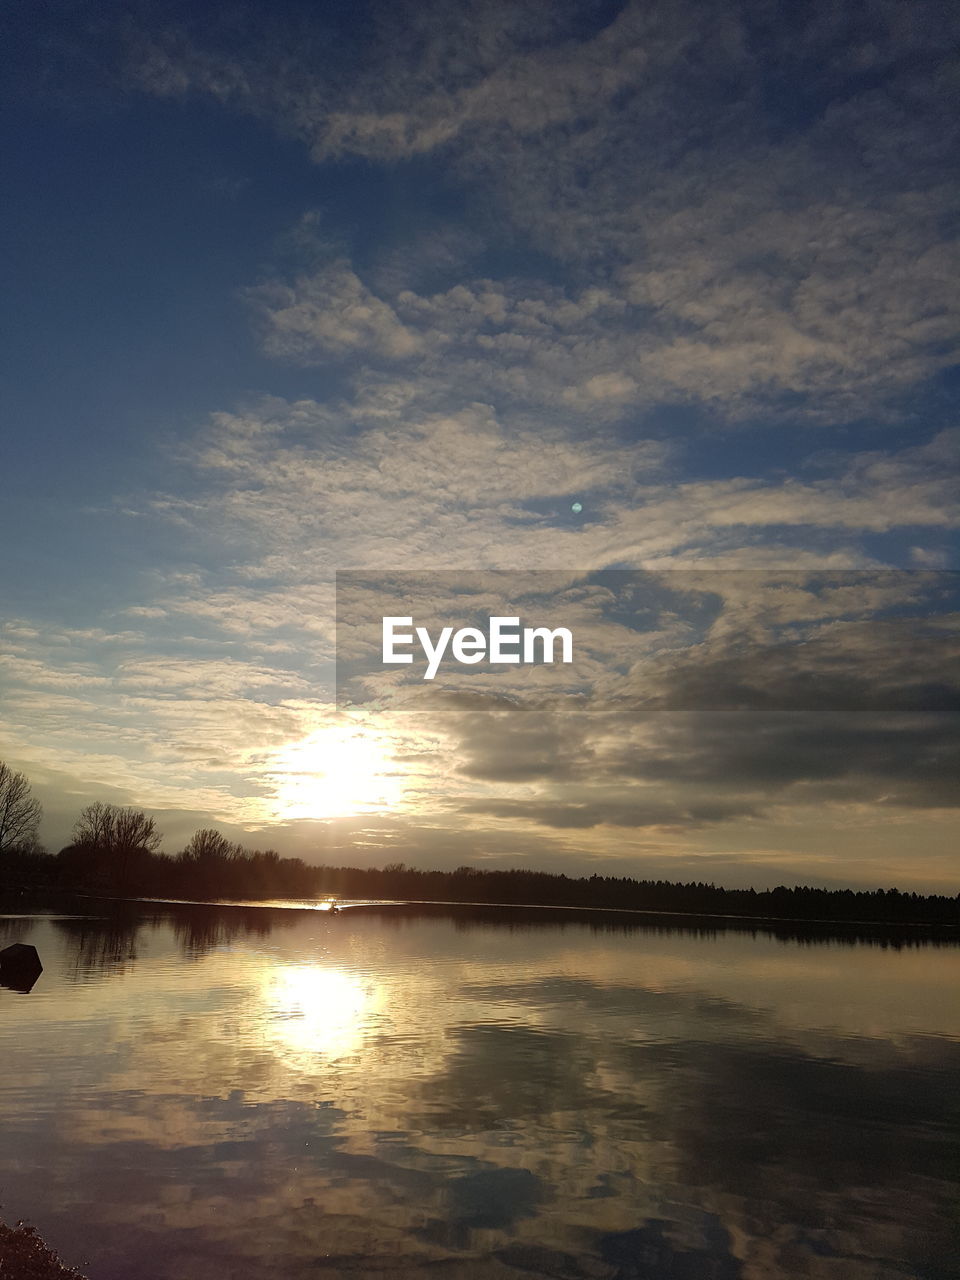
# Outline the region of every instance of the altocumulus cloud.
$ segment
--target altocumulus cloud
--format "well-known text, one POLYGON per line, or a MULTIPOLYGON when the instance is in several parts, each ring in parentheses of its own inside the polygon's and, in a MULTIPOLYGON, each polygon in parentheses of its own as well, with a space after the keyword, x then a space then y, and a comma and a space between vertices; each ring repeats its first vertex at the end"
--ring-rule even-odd
POLYGON ((180 424, 152 492, 135 471, 114 478, 115 507, 84 508, 84 522, 116 542, 116 513, 144 538, 139 561, 89 627, 18 605, 3 631, 9 754, 29 769, 47 762, 52 793, 93 797, 106 780, 138 803, 262 832, 286 849, 361 860, 529 859, 577 868, 603 860, 691 869, 721 854, 747 875, 887 876, 895 840, 932 851, 910 865, 910 877, 944 882, 956 726, 940 713, 951 621, 917 622, 907 575, 826 592, 784 582, 763 598, 727 578, 707 627, 665 606, 644 631, 614 619, 594 570, 947 568, 955 562, 957 433, 949 370, 957 361, 956 115, 950 104, 960 17, 931 2, 898 9, 879 0, 804 10, 753 3, 429 3, 372 6, 369 26, 265 6, 234 27, 200 13, 107 24, 120 52, 96 93, 109 96, 118 83, 162 134, 172 101, 203 137, 211 109, 250 171, 220 181, 232 273, 215 284, 236 321, 244 365, 227 390, 212 378, 185 404, 171 396, 157 412, 180 424), (430 725, 405 702, 352 722, 334 707, 333 571, 341 569, 555 570, 571 579, 563 601, 582 641, 581 689, 484 682, 430 725), (384 744, 382 771, 403 783, 388 811, 307 817, 284 808, 286 762, 299 744, 328 741, 314 762, 321 775, 346 731, 384 744), (280 137, 291 191, 275 192, 263 131, 280 137), (258 247, 241 249, 232 215, 260 229, 258 247))

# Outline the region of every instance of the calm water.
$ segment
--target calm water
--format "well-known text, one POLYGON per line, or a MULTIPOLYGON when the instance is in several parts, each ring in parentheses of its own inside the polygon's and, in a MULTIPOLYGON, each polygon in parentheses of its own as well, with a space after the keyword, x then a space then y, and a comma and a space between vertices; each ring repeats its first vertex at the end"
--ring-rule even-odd
POLYGON ((647 926, 616 931, 580 923, 500 924, 394 914, 157 910, 140 921, 28 917, 0 919, 0 943, 32 941, 46 968, 29 995, 0 988, 1 1215, 30 1219, 54 1246, 96 1280, 250 1280, 331 1276, 620 1278, 891 1280, 960 1276, 957 1212, 960 1138, 960 948, 788 943, 734 932, 708 936, 647 926))

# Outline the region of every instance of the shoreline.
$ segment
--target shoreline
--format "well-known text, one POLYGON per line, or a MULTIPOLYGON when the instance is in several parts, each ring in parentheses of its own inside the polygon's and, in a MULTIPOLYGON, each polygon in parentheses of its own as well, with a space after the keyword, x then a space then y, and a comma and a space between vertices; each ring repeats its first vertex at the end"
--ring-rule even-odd
POLYGON ((102 910, 177 908, 206 910, 299 912, 334 918, 354 914, 387 914, 400 916, 473 914, 475 920, 487 915, 491 923, 521 919, 528 924, 555 924, 603 922, 623 928, 653 926, 671 927, 677 931, 710 929, 721 931, 761 933, 776 937, 802 935, 844 941, 858 941, 857 934, 869 939, 897 938, 923 942, 960 944, 960 925, 947 922, 863 920, 676 911, 569 904, 520 903, 422 899, 339 900, 327 897, 313 904, 300 899, 216 900, 157 898, 126 898, 64 890, 0 895, 0 915, 12 907, 29 905, 35 910, 63 908, 67 904, 99 905, 102 910), (331 913, 326 903, 335 903, 339 912, 331 913))

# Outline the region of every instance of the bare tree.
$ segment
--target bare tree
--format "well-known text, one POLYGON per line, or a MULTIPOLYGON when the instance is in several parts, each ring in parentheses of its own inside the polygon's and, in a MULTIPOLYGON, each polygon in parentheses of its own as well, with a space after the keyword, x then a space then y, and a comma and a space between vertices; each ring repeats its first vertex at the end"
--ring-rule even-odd
POLYGON ((180 856, 184 861, 197 862, 225 861, 238 856, 242 851, 239 845, 230 842, 219 832, 214 829, 207 828, 198 830, 192 837, 180 856))
POLYGON ((16 848, 34 846, 43 810, 39 801, 32 796, 29 782, 22 772, 15 772, 0 760, 0 854, 16 848))
POLYGON ((162 838, 153 818, 148 818, 143 811, 98 802, 88 806, 82 811, 73 831, 74 844, 111 854, 128 853, 137 851, 154 852, 159 848, 162 838))
POLYGON ((119 808, 113 814, 112 834, 115 848, 121 851, 136 851, 157 852, 163 837, 156 827, 155 820, 147 817, 143 811, 130 808, 119 808))
POLYGON ((84 808, 74 828, 74 848, 86 854, 89 860, 88 872, 94 880, 103 879, 115 892, 122 893, 133 887, 141 880, 152 855, 159 849, 162 838, 153 818, 148 818, 143 811, 98 802, 84 808))
POLYGON ((108 845, 114 807, 97 801, 83 809, 73 829, 73 841, 77 845, 100 849, 108 845))

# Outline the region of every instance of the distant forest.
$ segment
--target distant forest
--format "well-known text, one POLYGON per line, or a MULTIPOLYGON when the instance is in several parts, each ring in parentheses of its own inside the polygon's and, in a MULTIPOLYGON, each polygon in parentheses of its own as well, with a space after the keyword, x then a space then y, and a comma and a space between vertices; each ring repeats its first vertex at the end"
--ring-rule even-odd
POLYGON ((452 871, 422 870, 395 863, 375 869, 308 865, 300 858, 284 858, 274 851, 247 851, 212 830, 198 831, 183 851, 173 856, 141 848, 113 848, 74 843, 55 856, 37 852, 6 855, 0 862, 0 889, 51 889, 129 897, 182 898, 205 901, 228 900, 307 899, 330 897, 438 902, 559 906, 779 919, 960 925, 960 898, 898 891, 894 888, 863 891, 781 886, 770 890, 730 889, 703 882, 678 883, 598 875, 578 878, 523 869, 486 871, 464 866, 452 871))
POLYGON ((124 897, 251 901, 332 897, 437 902, 572 907, 806 921, 960 925, 960 897, 902 892, 894 888, 867 891, 781 886, 770 890, 730 889, 703 882, 678 883, 596 875, 581 878, 524 869, 486 871, 463 865, 454 871, 422 870, 394 862, 381 869, 309 865, 299 858, 283 858, 275 851, 247 850, 211 828, 198 831, 175 856, 160 852, 161 837, 154 820, 140 810, 99 803, 84 808, 73 830, 73 841, 54 856, 41 849, 35 840, 41 812, 25 778, 0 762, 0 892, 57 891, 124 897))

